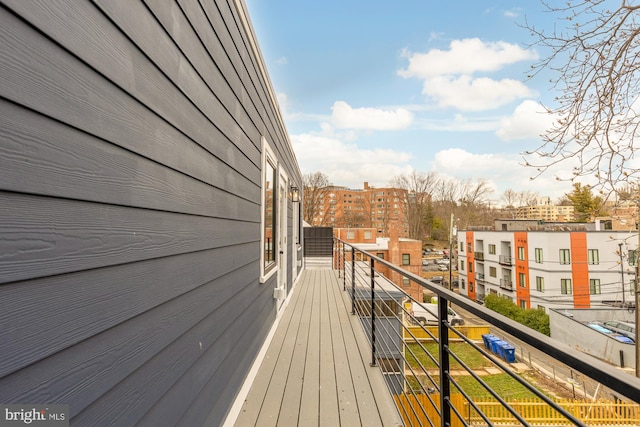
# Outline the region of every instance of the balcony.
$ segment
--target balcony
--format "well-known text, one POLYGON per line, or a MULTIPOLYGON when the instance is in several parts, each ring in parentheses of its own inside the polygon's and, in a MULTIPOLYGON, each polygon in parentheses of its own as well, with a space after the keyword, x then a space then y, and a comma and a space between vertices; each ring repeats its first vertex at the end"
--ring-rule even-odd
POLYGON ((538 421, 548 425, 633 425, 640 414, 640 380, 613 367, 529 329, 445 288, 436 286, 383 260, 340 241, 335 250, 334 270, 320 265, 304 271, 279 321, 277 330, 236 421, 235 426, 262 425, 294 426, 299 425, 395 426, 400 425, 458 426, 481 425, 537 425, 538 421), (600 398, 607 393, 630 400, 611 410, 619 402, 561 401, 550 397, 515 372, 515 365, 486 349, 475 331, 489 326, 492 331, 502 331, 544 353, 551 359, 564 363, 568 370, 597 382, 600 398), (415 283, 437 295, 438 303, 432 314, 439 320, 422 326, 413 316, 410 302, 417 302, 376 270, 381 266, 415 283), (491 367, 486 371, 499 372, 531 396, 513 398, 511 389, 505 391, 503 386, 492 388, 486 376, 465 359, 462 348, 476 352, 491 367), (480 319, 488 324, 453 326, 446 319, 449 302, 459 311, 480 319), (479 384, 489 397, 476 397, 469 387, 469 381, 479 384), (608 409, 594 409, 594 405, 608 409), (357 258, 350 255, 359 251, 357 258))
POLYGON ((290 298, 289 302, 279 321, 278 327, 262 364, 235 424, 239 427, 268 425, 289 426, 325 425, 368 426, 400 426, 402 422, 379 367, 370 367, 371 356, 365 336, 357 316, 350 316, 351 304, 348 293, 343 291, 337 271, 320 266, 316 269, 304 271, 290 298))
POLYGON ((502 289, 509 290, 513 290, 513 284, 512 280, 508 279, 500 279, 500 288, 502 289))
POLYGON ((504 265, 510 266, 513 265, 511 255, 500 255, 499 258, 499 264, 504 265))
POLYGON ((486 274, 477 272, 475 275, 477 281, 484 281, 485 279, 485 275, 486 274))
POLYGON ((474 259, 477 261, 484 261, 484 252, 474 252, 474 259))

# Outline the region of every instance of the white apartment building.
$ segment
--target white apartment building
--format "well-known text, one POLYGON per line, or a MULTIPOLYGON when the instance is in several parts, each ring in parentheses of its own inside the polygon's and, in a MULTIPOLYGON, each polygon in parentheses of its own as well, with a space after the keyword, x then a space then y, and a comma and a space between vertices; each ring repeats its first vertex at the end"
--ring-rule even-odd
POLYGON ((612 302, 634 302, 635 270, 635 252, 638 245, 638 235, 636 231, 596 231, 576 228, 570 232, 566 226, 564 231, 525 230, 511 231, 458 231, 458 267, 460 292, 477 301, 483 301, 486 294, 497 294, 508 298, 523 308, 563 309, 600 307, 612 302))

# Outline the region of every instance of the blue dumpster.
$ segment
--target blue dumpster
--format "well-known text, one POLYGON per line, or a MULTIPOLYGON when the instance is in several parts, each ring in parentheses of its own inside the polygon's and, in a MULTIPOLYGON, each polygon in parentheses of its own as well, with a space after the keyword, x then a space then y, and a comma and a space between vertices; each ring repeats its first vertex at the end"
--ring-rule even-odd
POLYGON ((491 351, 495 354, 499 356, 499 350, 503 344, 509 344, 505 341, 501 340, 491 341, 491 351))
POLYGON ((486 349, 491 351, 491 344, 489 344, 493 341, 499 340, 499 338, 492 334, 483 334, 482 337, 484 344, 486 349))
POLYGON ((500 355, 502 359, 509 363, 514 363, 516 362, 515 351, 515 347, 512 345, 508 344, 504 344, 503 346, 502 344, 500 351, 501 355, 500 355))

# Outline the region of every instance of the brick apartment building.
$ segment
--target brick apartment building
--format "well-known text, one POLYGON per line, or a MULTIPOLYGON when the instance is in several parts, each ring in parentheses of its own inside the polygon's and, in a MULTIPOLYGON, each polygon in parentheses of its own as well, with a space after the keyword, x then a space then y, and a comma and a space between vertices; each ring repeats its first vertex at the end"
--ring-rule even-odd
MULTIPOLYGON (((404 211, 406 203, 407 191, 403 189, 390 187, 380 188, 372 187, 365 181, 362 189, 352 189, 336 186, 328 187, 320 201, 322 205, 312 221, 312 226, 329 226, 341 228, 371 228, 375 231, 374 236, 390 236, 390 223, 392 218, 404 218, 404 211)), ((403 237, 408 236, 408 228, 404 225, 400 227, 399 234, 403 237)))
MULTIPOLYGON (((422 241, 400 237, 399 232, 398 221, 390 221, 390 237, 377 237, 378 232, 377 228, 334 228, 334 236, 374 255, 417 275, 420 275, 422 264, 422 241)), ((389 279, 409 295, 422 302, 423 288, 417 284, 384 266, 378 265, 375 270, 389 279)), ((356 261, 363 260, 361 254, 356 253, 356 261)), ((350 253, 346 253, 347 261, 351 261, 350 253)))

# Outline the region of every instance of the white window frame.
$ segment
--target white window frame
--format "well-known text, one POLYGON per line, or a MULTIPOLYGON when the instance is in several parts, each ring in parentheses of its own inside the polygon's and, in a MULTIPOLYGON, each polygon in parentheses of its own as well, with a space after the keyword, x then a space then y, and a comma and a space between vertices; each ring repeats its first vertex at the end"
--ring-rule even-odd
MULTIPOLYGON (((262 137, 261 140, 262 149, 261 176, 261 216, 260 239, 260 283, 264 283, 278 271, 278 267, 277 256, 274 255, 274 265, 268 269, 265 269, 265 260, 264 256, 265 240, 265 235, 264 231, 265 223, 265 194, 264 190, 266 183, 265 171, 267 162, 272 166, 277 181, 278 177, 278 164, 277 159, 266 138, 262 137)), ((272 234, 272 239, 275 239, 278 225, 278 206, 277 202, 278 198, 278 191, 277 182, 273 182, 273 196, 274 220, 272 234)), ((274 252, 276 248, 274 244, 274 252)))

